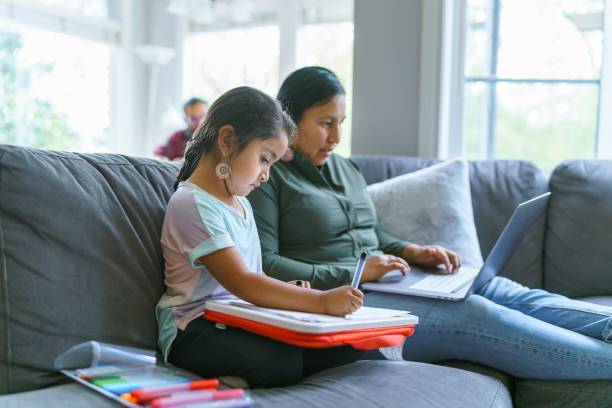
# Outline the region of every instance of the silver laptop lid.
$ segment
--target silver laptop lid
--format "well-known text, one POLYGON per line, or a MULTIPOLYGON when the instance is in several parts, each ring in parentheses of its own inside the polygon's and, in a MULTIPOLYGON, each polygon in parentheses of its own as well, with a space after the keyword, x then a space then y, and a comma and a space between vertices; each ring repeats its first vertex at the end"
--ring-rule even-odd
POLYGON ((499 273, 500 273, 514 253, 526 234, 527 231, 541 214, 546 207, 551 193, 548 192, 522 203, 517 207, 485 261, 480 272, 474 281, 469 292, 477 291, 499 273))

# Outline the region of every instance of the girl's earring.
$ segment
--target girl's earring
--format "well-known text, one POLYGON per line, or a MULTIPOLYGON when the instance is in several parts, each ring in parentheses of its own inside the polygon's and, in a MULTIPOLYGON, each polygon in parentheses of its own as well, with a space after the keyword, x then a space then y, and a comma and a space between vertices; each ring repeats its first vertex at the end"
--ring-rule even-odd
POLYGON ((229 164, 226 162, 220 162, 215 168, 216 175, 221 179, 225 179, 229 178, 231 170, 229 164))

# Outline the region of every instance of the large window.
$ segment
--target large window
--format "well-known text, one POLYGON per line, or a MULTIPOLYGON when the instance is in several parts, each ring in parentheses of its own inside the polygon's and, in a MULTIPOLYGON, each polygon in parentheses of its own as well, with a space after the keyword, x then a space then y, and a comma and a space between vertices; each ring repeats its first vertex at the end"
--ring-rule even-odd
POLYGON ((350 156, 351 134, 352 91, 353 43, 353 22, 347 22, 334 23, 310 24, 302 26, 298 38, 298 49, 297 66, 319 65, 330 69, 336 73, 346 90, 346 119, 343 124, 342 139, 336 150, 340 155, 350 156))
POLYGON ((347 119, 343 126, 343 139, 336 151, 346 156, 350 155, 350 130, 352 98, 353 0, 331 0, 324 2, 314 2, 310 0, 285 0, 281 2, 273 0, 242 0, 238 2, 212 2, 201 15, 195 17, 196 11, 188 12, 191 17, 190 31, 185 42, 184 57, 184 80, 183 97, 200 96, 212 102, 221 94, 231 88, 242 85, 254 86, 273 96, 277 94, 278 88, 288 73, 302 66, 315 65, 327 67, 337 73, 347 92, 347 119))
POLYGON ((13 30, 0 30, 0 101, 0 142, 42 148, 79 151, 109 151, 108 133, 109 121, 109 76, 110 50, 108 46, 70 36, 32 28, 19 27, 13 30))
POLYGON ((551 169, 559 162, 566 159, 595 157, 598 143, 599 107, 602 69, 604 0, 468 0, 463 119, 463 146, 465 155, 470 158, 504 158, 533 160, 545 169, 551 169))
POLYGON ((238 86, 247 85, 257 88, 275 96, 278 86, 279 30, 277 26, 264 26, 260 27, 203 32, 196 33, 188 37, 185 43, 185 96, 201 96, 211 102, 227 90, 238 86))
POLYGON ((122 28, 119 20, 108 17, 120 18, 119 3, 115 0, 6 0, 0 8, 0 142, 47 149, 96 152, 110 151, 114 148, 109 131, 111 124, 111 75, 115 52, 121 41, 122 28))

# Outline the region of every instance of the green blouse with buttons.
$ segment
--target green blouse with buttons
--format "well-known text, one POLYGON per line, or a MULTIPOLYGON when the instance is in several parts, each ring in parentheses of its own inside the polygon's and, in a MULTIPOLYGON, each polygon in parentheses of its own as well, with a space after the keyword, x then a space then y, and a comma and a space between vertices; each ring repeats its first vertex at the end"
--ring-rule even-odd
POLYGON ((363 250, 371 255, 385 253, 399 256, 408 242, 397 239, 378 228, 374 206, 366 190, 366 183, 357 166, 351 161, 335 154, 331 155, 320 169, 296 150, 292 161, 280 161, 271 168, 269 181, 249 194, 248 198, 252 205, 261 243, 263 268, 268 275, 285 281, 296 280, 308 280, 313 288, 324 289, 350 284, 358 257, 363 250))

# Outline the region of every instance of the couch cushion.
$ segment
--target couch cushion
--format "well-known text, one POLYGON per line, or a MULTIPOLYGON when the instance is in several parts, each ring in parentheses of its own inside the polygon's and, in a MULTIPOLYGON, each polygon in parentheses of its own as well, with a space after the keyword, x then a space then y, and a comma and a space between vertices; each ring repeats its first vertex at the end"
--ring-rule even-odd
POLYGON ((516 391, 514 395, 514 403, 516 408, 546 408, 553 407, 576 408, 591 408, 612 407, 612 381, 546 381, 524 380, 517 380, 516 385, 516 391))
POLYGON ((0 361, 0 393, 24 391, 55 383, 62 377, 53 370, 53 360, 59 354, 75 344, 92 339, 155 350, 157 333, 154 307, 163 290, 163 261, 159 240, 165 207, 172 191, 172 183, 178 169, 174 164, 107 154, 79 154, 45 151, 9 146, 0 146, 0 316, 2 338, 0 361))
MULTIPOLYGON (((307 407, 333 408, 344 407, 449 407, 512 407, 511 397, 505 386, 497 380, 483 375, 457 369, 420 363, 392 361, 363 361, 323 371, 308 378, 297 385, 283 388, 252 390, 251 395, 254 401, 254 407, 290 407, 294 408, 307 407)), ((110 407, 116 405, 77 383, 37 391, 0 397, 0 406, 5 407, 90 407, 110 407)))
POLYGON ((612 296, 595 296, 591 297, 579 298, 579 300, 580 300, 593 303, 600 305, 612 307, 612 296))
POLYGON ((447 407, 451 405, 455 407, 512 407, 510 394, 504 385, 496 379, 471 372, 445 367, 413 362, 395 361, 363 361, 327 370, 312 376, 295 386, 283 389, 257 390, 253 392, 257 402, 257 406, 324 407, 336 408, 341 406, 370 407, 447 407))
POLYGON ((460 254, 464 265, 478 266, 483 263, 473 217, 469 178, 469 167, 465 161, 453 160, 434 165, 411 173, 399 176, 368 186, 368 192, 375 206, 379 225, 385 231, 398 238, 422 245, 429 244, 440 245, 460 254))
MULTIPOLYGON (((492 161, 470 161, 470 185, 474 217, 482 255, 486 257, 518 204, 543 193, 548 190, 548 180, 542 171, 530 162, 514 160, 496 160, 492 161)), ((506 268, 501 274, 525 285, 536 288, 542 286, 542 271, 541 256, 543 249, 545 215, 535 222, 506 268)), ((412 172, 439 162, 439 160, 397 156, 357 155, 351 158, 360 167, 368 184, 379 182, 398 175, 412 172)))
POLYGON ((612 295, 612 265, 610 257, 612 245, 612 161, 596 160, 565 161, 553 171, 550 181, 552 195, 550 199, 545 242, 544 275, 545 289, 572 297, 612 295))

